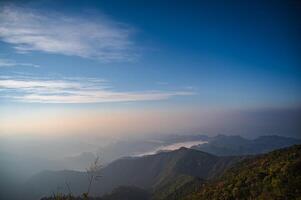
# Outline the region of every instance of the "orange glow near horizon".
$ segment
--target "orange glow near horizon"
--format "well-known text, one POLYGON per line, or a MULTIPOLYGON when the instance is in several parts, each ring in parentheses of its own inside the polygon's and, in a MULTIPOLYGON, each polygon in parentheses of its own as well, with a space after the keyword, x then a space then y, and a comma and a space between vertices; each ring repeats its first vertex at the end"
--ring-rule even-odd
POLYGON ((155 110, 126 110, 112 111, 90 110, 43 110, 32 112, 28 110, 18 113, 18 116, 14 116, 10 114, 0 118, 1 123, 0 128, 2 135, 39 135, 48 136, 73 135, 92 134, 103 136, 125 134, 133 134, 162 133, 166 133, 196 129, 198 126, 197 120, 192 119, 200 119, 197 117, 198 113, 191 110, 155 110))

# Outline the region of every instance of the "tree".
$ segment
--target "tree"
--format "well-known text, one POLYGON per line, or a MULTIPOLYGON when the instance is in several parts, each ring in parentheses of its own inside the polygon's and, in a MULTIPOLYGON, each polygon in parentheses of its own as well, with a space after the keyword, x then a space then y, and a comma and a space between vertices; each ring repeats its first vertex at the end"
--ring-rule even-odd
POLYGON ((99 175, 98 174, 102 166, 99 161, 99 156, 97 156, 95 160, 91 164, 88 168, 86 168, 87 175, 89 182, 88 189, 87 187, 87 192, 83 194, 84 199, 88 199, 89 193, 90 193, 93 182, 98 180, 98 178, 102 177, 99 175))

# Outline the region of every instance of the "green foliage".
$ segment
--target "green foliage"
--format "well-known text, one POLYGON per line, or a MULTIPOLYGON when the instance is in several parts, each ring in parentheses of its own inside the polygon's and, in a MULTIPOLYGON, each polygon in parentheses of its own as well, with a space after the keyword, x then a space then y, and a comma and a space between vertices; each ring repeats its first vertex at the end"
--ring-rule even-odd
MULTIPOLYGON (((45 197, 40 200, 89 200, 87 199, 92 200, 97 200, 99 199, 94 199, 86 197, 86 199, 83 195, 83 197, 74 197, 73 195, 69 194, 70 195, 65 195, 61 193, 56 193, 58 194, 54 194, 50 197, 45 197)), ((101 200, 100 197, 99 200, 101 200)))
POLYGON ((51 197, 42 198, 41 200, 150 200, 150 193, 142 189, 135 187, 131 187, 123 186, 115 189, 109 194, 105 195, 102 197, 91 197, 86 194, 88 193, 83 193, 83 195, 79 197, 77 197, 70 195, 64 195, 60 193, 55 194, 51 197))
POLYGON ((189 195, 185 198, 179 198, 181 199, 192 200, 196 199, 199 200, 206 199, 219 200, 232 200, 237 199, 241 200, 256 199, 260 200, 271 199, 275 200, 296 199, 301 199, 301 145, 297 145, 290 148, 275 151, 268 154, 249 159, 240 163, 236 166, 228 171, 219 179, 210 183, 203 187, 202 187, 196 192, 189 195))
POLYGON ((135 187, 122 186, 113 190, 113 192, 109 194, 102 197, 102 200, 150 200, 151 196, 150 197, 150 193, 143 189, 135 187))
POLYGON ((152 200, 175 200, 180 199, 198 190, 199 186, 205 183, 205 181, 201 179, 189 176, 181 175, 171 180, 171 182, 156 190, 153 194, 152 200))

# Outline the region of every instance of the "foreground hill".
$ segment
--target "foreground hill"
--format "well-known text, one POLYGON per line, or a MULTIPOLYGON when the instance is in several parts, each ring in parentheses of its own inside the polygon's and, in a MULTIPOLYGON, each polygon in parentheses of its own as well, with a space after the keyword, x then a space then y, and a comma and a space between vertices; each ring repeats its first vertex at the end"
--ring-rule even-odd
POLYGON ((263 199, 283 200, 287 199, 291 200, 296 199, 301 199, 301 145, 297 145, 292 147, 274 151, 270 153, 245 160, 237 164, 225 173, 222 177, 217 180, 199 187, 197 191, 190 194, 185 197, 174 198, 174 199, 197 200, 201 200, 214 199, 218 200, 243 199, 263 199))
POLYGON ((292 138, 274 135, 268 136, 261 136, 255 139, 247 139, 240 136, 233 136, 220 135, 213 137, 208 137, 207 139, 208 143, 203 144, 195 146, 192 148, 213 154, 221 156, 240 155, 246 155, 267 153, 274 150, 291 146, 297 144, 301 144, 301 140, 299 139, 292 138))
MULTIPOLYGON (((115 189, 109 194, 107 194, 101 197, 89 197, 88 200, 151 200, 151 194, 147 191, 140 188, 134 187, 124 186, 122 186, 115 189)), ((80 196, 74 197, 76 196, 68 195, 58 194, 48 197, 44 197, 40 200, 87 200, 87 197, 80 196)))
MULTIPOLYGON (((203 180, 209 180, 220 175, 221 174, 235 163, 243 159, 242 157, 220 157, 196 150, 184 148, 170 152, 164 152, 152 155, 142 157, 128 158, 121 159, 114 162, 103 168, 99 173, 102 176, 99 181, 94 184, 91 191, 93 196, 100 196, 111 191, 120 186, 134 186, 151 191, 156 190, 172 183, 178 182, 177 187, 180 187, 196 177, 203 180)), ((68 171, 61 171, 57 172, 47 171, 34 176, 26 185, 25 189, 26 193, 22 197, 28 197, 28 199, 36 199, 45 196, 50 196, 53 192, 58 191, 64 193, 68 193, 66 182, 69 184, 73 194, 79 195, 86 191, 88 184, 86 173, 82 172, 68 171)), ((165 187, 160 194, 168 193, 170 187, 165 187)))

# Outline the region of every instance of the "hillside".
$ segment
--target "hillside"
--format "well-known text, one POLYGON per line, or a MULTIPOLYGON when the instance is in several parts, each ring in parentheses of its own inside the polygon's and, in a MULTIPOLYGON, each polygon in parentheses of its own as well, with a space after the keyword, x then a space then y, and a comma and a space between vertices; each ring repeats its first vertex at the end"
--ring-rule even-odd
POLYGON ((297 145, 292 147, 271 152, 267 154, 248 159, 236 165, 225 173, 222 177, 217 180, 199 187, 198 191, 192 193, 184 198, 182 197, 177 199, 193 200, 212 199, 220 200, 235 199, 272 199, 276 200, 291 199, 301 199, 301 145, 297 145))
POLYGON ((197 191, 198 191, 199 187, 207 182, 206 180, 194 177, 181 176, 177 177, 176 177, 162 187, 156 189, 152 194, 152 199, 155 200, 172 200, 181 199, 179 198, 185 197, 197 191))
MULTIPOLYGON (((91 200, 150 200, 151 196, 149 192, 140 188, 135 187, 121 186, 122 187, 115 188, 112 192, 101 197, 89 197, 88 199, 91 200)), ((86 198, 82 196, 77 196, 77 197, 70 195, 57 194, 55 195, 41 198, 41 200, 87 200, 87 198, 86 198)))
MULTIPOLYGON (((91 191, 92 195, 99 196, 112 191, 115 188, 122 186, 135 186, 143 189, 154 190, 161 188, 178 178, 187 179, 194 177, 206 180, 211 179, 221 174, 235 163, 244 158, 240 157, 220 157, 196 150, 182 148, 178 150, 170 152, 164 152, 152 155, 142 157, 128 158, 121 159, 114 162, 103 168, 99 173, 102 176, 99 181, 94 184, 91 191)), ((57 172, 47 171, 34 176, 26 185, 25 190, 27 195, 23 195, 30 198, 28 199, 39 198, 43 196, 50 196, 53 191, 59 191, 63 193, 68 193, 66 182, 68 182, 73 194, 79 195, 86 191, 88 183, 86 175, 84 172, 67 171, 61 171, 57 172)), ((185 181, 181 181, 179 187, 186 183, 185 181)))

